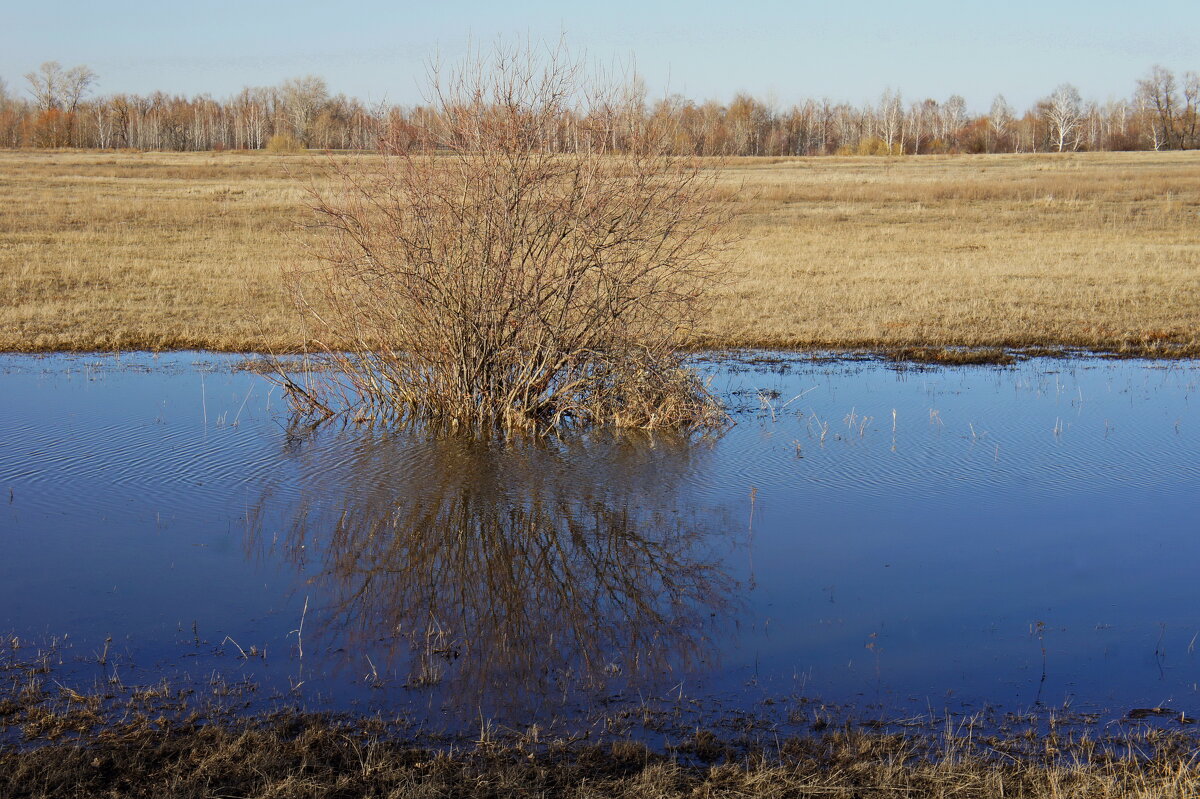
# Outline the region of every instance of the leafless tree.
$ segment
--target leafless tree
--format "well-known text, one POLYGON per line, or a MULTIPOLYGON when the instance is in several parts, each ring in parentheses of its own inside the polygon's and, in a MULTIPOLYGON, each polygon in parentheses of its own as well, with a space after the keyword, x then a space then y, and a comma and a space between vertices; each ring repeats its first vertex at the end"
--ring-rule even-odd
POLYGON ((912 153, 920 154, 928 139, 933 136, 936 129, 935 120, 937 113, 937 102, 931 99, 912 103, 909 109, 907 126, 909 130, 909 137, 912 143, 912 153))
POLYGON ((1126 149, 1129 145, 1129 123, 1131 115, 1131 110, 1128 102, 1123 99, 1114 99, 1106 102, 1102 114, 1105 128, 1103 136, 1103 146, 1107 149, 1126 149))
POLYGON ((1178 85, 1174 73, 1160 65, 1155 65, 1147 78, 1138 81, 1138 96, 1143 106, 1153 109, 1156 119, 1156 129, 1152 135, 1156 151, 1164 144, 1170 146, 1183 147, 1177 129, 1177 121, 1179 100, 1178 95, 1178 85))
POLYGON ((61 93, 62 69, 61 64, 55 61, 49 61, 43 63, 37 71, 26 73, 25 77, 29 84, 29 91, 39 109, 46 111, 61 107, 61 93))
POLYGON ((95 82, 97 76, 90 68, 80 65, 65 71, 58 61, 49 61, 43 63, 38 70, 24 75, 30 86, 29 90, 39 108, 44 111, 52 110, 75 111, 83 97, 95 82))
POLYGON ((1060 153, 1069 145, 1071 149, 1077 149, 1079 142, 1079 126, 1083 119, 1082 99, 1077 88, 1067 82, 1057 87, 1044 104, 1044 117, 1051 127, 1051 141, 1060 153))
POLYGON ((1139 123, 1152 150, 1158 151, 1166 147, 1168 143, 1163 131, 1158 114, 1150 98, 1143 92, 1139 91, 1135 97, 1135 106, 1139 123))
POLYGON ((83 65, 78 65, 66 71, 61 84, 64 109, 70 112, 75 112, 84 96, 88 93, 96 82, 97 76, 91 69, 83 65))
POLYGON ((966 122, 966 100, 960 95, 954 94, 940 107, 941 130, 940 136, 947 146, 952 146, 957 143, 957 136, 958 132, 966 122))
POLYGON ((96 104, 92 109, 95 124, 96 138, 96 144, 103 149, 111 147, 113 142, 114 122, 111 107, 106 104, 96 104))
POLYGON ((328 100, 328 90, 325 81, 320 77, 309 75, 287 80, 281 84, 280 89, 283 105, 295 137, 304 144, 309 144, 312 125, 321 108, 328 100))
POLYGON ((313 194, 317 225, 327 235, 321 270, 291 275, 298 302, 314 325, 313 337, 330 367, 318 392, 287 385, 300 404, 327 414, 344 399, 367 414, 424 419, 475 429, 592 423, 647 427, 705 424, 721 418, 712 399, 690 371, 683 369, 675 350, 690 328, 705 289, 716 277, 726 214, 710 194, 715 174, 695 161, 671 156, 676 128, 647 119, 630 128, 627 87, 606 88, 584 78, 581 67, 562 53, 498 48, 492 58, 478 57, 456 72, 431 74, 433 116, 417 142, 382 142, 384 158, 348 167, 341 160, 327 162, 336 191, 313 194), (568 118, 583 120, 577 152, 557 152, 552 134, 568 118))
POLYGON ((889 154, 895 152, 897 148, 903 152, 904 114, 901 96, 899 91, 888 89, 883 94, 880 101, 879 110, 880 124, 879 128, 880 136, 889 154))
POLYGON ((1190 71, 1183 74, 1183 86, 1184 108, 1180 116, 1180 147, 1185 148, 1194 148, 1200 145, 1200 141, 1197 140, 1200 111, 1200 74, 1190 71))
POLYGON ((998 145, 1006 139, 1014 119, 1013 111, 1002 94, 998 94, 993 100, 988 117, 988 124, 998 145))

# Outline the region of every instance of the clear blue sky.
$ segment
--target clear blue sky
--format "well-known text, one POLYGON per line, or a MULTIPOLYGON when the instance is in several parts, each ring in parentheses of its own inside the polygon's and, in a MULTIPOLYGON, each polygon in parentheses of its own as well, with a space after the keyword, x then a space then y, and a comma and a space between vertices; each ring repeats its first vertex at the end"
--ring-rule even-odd
POLYGON ((1022 108, 1064 82, 1074 83, 1088 99, 1130 96, 1135 83, 1155 62, 1177 71, 1200 70, 1200 0, 1163 0, 1142 7, 1128 0, 964 2, 828 2, 607 0, 603 2, 406 2, 367 0, 339 4, 298 0, 209 0, 204 3, 79 0, 73 2, 0 0, 0 74, 11 91, 25 89, 24 74, 46 60, 89 65, 99 76, 98 93, 163 91, 226 97, 246 85, 268 85, 296 75, 320 74, 333 92, 406 104, 420 101, 425 61, 436 52, 449 61, 462 54, 470 41, 487 44, 498 36, 556 40, 564 32, 572 49, 604 63, 633 60, 655 96, 669 90, 697 99, 727 100, 740 90, 785 106, 808 96, 855 102, 875 101, 886 87, 898 88, 907 100, 963 94, 972 110, 986 110, 997 91, 1022 108))

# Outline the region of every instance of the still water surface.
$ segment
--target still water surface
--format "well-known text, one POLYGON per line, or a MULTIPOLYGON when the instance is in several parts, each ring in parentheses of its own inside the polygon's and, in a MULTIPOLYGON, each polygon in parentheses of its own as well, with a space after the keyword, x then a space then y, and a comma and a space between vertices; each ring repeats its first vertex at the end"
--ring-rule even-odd
POLYGON ((1200 520, 1199 365, 1192 363, 1034 360, 1012 368, 901 370, 877 362, 823 363, 752 356, 701 363, 734 411, 735 425, 719 437, 697 438, 601 433, 498 445, 338 424, 309 430, 290 423, 278 391, 263 377, 235 369, 238 359, 184 353, 170 356, 0 357, 0 632, 33 641, 66 640, 58 680, 250 681, 255 695, 324 708, 385 708, 451 725, 478 722, 481 714, 520 723, 595 701, 684 693, 727 708, 754 708, 767 699, 804 696, 901 715, 950 708, 1063 706, 1119 715, 1131 707, 1165 705, 1200 713, 1200 520))

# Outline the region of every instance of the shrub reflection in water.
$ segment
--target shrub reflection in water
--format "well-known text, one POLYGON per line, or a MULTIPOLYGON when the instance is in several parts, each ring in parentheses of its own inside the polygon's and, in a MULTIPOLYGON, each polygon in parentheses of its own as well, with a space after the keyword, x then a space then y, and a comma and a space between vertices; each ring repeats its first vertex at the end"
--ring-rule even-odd
POLYGON ((411 687, 442 685, 447 699, 475 703, 527 701, 649 680, 694 667, 710 658, 709 637, 736 612, 735 581, 723 567, 742 536, 726 511, 686 503, 679 489, 711 450, 704 439, 601 431, 570 437, 496 441, 350 428, 342 431, 321 431, 290 441, 290 458, 321 458, 326 452, 352 453, 306 473, 319 475, 289 507, 278 536, 272 532, 273 491, 263 494, 248 545, 272 555, 282 552, 299 570, 316 575, 309 579, 325 606, 311 608, 306 636, 318 636, 324 648, 343 646, 390 658, 411 687), (354 436, 354 445, 325 449, 322 436, 354 436))

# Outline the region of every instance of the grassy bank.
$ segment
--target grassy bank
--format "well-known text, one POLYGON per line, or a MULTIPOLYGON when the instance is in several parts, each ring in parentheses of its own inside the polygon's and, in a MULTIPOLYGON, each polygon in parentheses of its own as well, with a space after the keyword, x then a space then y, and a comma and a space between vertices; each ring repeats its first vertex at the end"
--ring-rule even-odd
POLYGON ((481 718, 458 734, 432 733, 410 719, 367 714, 321 714, 288 709, 286 696, 277 710, 263 709, 254 684, 223 679, 216 671, 195 683, 136 685, 118 678, 115 667, 87 688, 62 671, 64 661, 74 663, 70 648, 40 647, 7 635, 0 645, 0 797, 40 799, 82 797, 496 797, 505 796, 624 797, 784 796, 870 799, 894 796, 1051 799, 1117 797, 1191 798, 1200 792, 1200 739, 1181 712, 1159 708, 1131 710, 1122 720, 1043 709, 1037 713, 1003 713, 992 708, 970 717, 856 718, 853 711, 799 698, 782 700, 787 713, 773 716, 774 701, 757 712, 698 707, 693 697, 610 699, 576 721, 563 717, 525 728, 502 727, 481 718))
MULTIPOLYGON (((918 360, 954 359, 953 348, 1073 347, 1130 354, 1200 355, 1200 153, 1119 153, 899 158, 746 159, 730 163, 722 187, 737 210, 738 245, 728 281, 717 293, 692 343, 708 347, 838 348, 915 353, 918 360)), ((146 154, 0 151, 0 351, 138 349, 295 350, 304 336, 282 290, 280 267, 309 258, 295 224, 304 219, 302 179, 312 168, 307 158, 238 154, 146 154)))
POLYGON ((534 740, 527 736, 477 740, 439 748, 389 734, 389 725, 377 719, 342 719, 326 716, 283 714, 267 718, 209 723, 198 721, 173 722, 137 715, 98 734, 31 747, 0 746, 0 794, 13 799, 68 799, 72 797, 507 797, 511 796, 616 797, 832 797, 836 799, 871 799, 886 797, 955 797, 959 799, 1192 798, 1200 791, 1200 770, 1196 768, 1197 740, 1183 733, 1143 729, 1110 740, 1052 734, 1019 738, 972 736, 965 728, 940 735, 886 733, 846 727, 802 737, 745 740, 700 730, 657 751, 637 741, 534 740))

